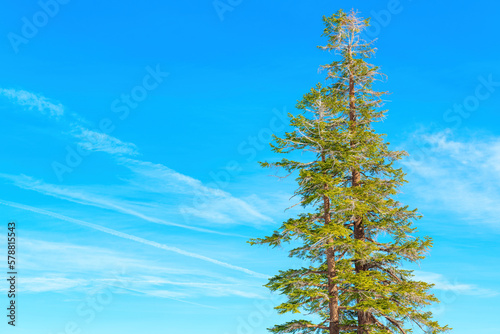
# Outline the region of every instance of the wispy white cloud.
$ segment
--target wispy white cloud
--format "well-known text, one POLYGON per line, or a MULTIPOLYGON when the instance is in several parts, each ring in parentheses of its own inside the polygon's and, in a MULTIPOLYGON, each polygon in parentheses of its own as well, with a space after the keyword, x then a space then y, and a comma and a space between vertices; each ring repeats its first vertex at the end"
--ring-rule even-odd
POLYGON ((165 298, 184 303, 213 309, 218 309, 215 307, 190 301, 184 299, 180 299, 180 297, 185 297, 185 294, 180 293, 167 290, 160 290, 158 289, 154 290, 128 288, 124 289, 129 292, 133 292, 138 295, 145 295, 158 298, 165 298))
POLYGON ((104 133, 95 131, 76 125, 72 135, 79 140, 78 145, 87 151, 100 152, 104 152, 113 155, 125 155, 134 156, 139 154, 136 145, 131 143, 126 143, 114 137, 104 133))
POLYGON ((103 191, 101 186, 89 186, 83 187, 54 185, 23 175, 16 175, 0 174, 0 178, 8 180, 18 187, 39 192, 43 194, 85 205, 89 205, 114 211, 133 216, 152 223, 179 227, 203 232, 227 235, 228 233, 220 232, 200 227, 177 223, 159 217, 154 214, 164 214, 165 208, 172 207, 171 196, 176 196, 176 208, 178 219, 186 218, 190 216, 198 217, 208 222, 215 222, 219 224, 252 224, 259 225, 273 221, 271 218, 259 212, 255 206, 226 192, 205 186, 200 181, 178 173, 162 165, 121 158, 119 162, 134 172, 133 176, 120 185, 115 185, 119 193, 137 197, 141 196, 144 200, 132 202, 126 199, 110 195, 113 193, 109 190, 103 191), (159 207, 156 207, 150 203, 157 203, 159 207))
MULTIPOLYGON (((106 196, 102 196, 103 191, 94 191, 87 189, 90 187, 81 188, 73 186, 62 186, 46 183, 40 180, 36 180, 31 177, 23 175, 12 175, 0 173, 0 177, 10 181, 17 187, 38 192, 42 194, 84 205, 87 205, 110 210, 128 215, 153 223, 162 225, 171 226, 206 233, 210 233, 224 235, 238 236, 238 235, 222 232, 200 227, 176 223, 140 212, 140 208, 150 207, 151 205, 144 202, 131 204, 128 200, 106 196), (134 207, 140 207, 135 210, 134 207)), ((124 192, 131 189, 125 189, 121 188, 124 192)))
POLYGON ((459 137, 450 131, 432 133, 418 132, 412 138, 421 148, 420 159, 409 159, 404 162, 410 175, 412 187, 408 187, 404 190, 423 200, 437 210, 445 210, 454 213, 462 219, 495 227, 500 227, 500 173, 500 138, 492 136, 463 134, 459 137))
POLYGON ((191 292, 191 293, 154 288, 147 281, 135 280, 129 277, 121 277, 120 280, 98 279, 92 279, 88 280, 75 278, 69 278, 58 275, 49 275, 40 277, 23 277, 22 284, 17 290, 21 293, 33 293, 56 292, 67 293, 70 291, 74 293, 82 293, 91 296, 102 293, 110 294, 121 293, 132 293, 135 295, 144 295, 152 297, 168 299, 183 303, 191 304, 209 308, 216 308, 209 305, 199 304, 185 299, 197 296, 191 292))
POLYGON ((215 297, 224 297, 233 296, 254 299, 263 299, 264 296, 256 292, 252 292, 247 286, 234 284, 209 283, 191 282, 178 282, 166 280, 160 277, 133 275, 123 275, 119 277, 110 279, 104 278, 89 278, 85 279, 73 277, 68 277, 62 274, 53 274, 44 274, 40 276, 24 275, 22 281, 19 291, 23 293, 64 292, 69 291, 91 293, 100 289, 112 289, 116 292, 125 293, 132 291, 150 296, 162 298, 190 298, 202 296, 215 297))
POLYGON ((262 286, 251 281, 232 278, 216 272, 212 272, 197 266, 195 269, 182 262, 161 261, 144 258, 137 254, 130 254, 123 250, 111 250, 99 247, 76 245, 71 243, 46 241, 23 238, 23 278, 19 288, 24 293, 59 292, 74 292, 91 294, 101 289, 106 289, 118 293, 125 293, 142 294, 154 297, 174 299, 204 296, 216 297, 235 296, 245 298, 262 298, 262 286))
POLYGON ((475 296, 490 297, 497 296, 498 292, 488 289, 481 288, 476 286, 476 285, 460 283, 456 282, 452 282, 443 275, 438 273, 427 272, 421 271, 414 271, 415 279, 420 281, 424 281, 428 283, 434 284, 434 289, 438 290, 449 291, 453 292, 458 295, 470 295, 475 296))
POLYGON ((10 100, 14 103, 20 106, 25 107, 30 110, 34 110, 34 109, 43 115, 47 115, 56 118, 58 118, 64 114, 64 108, 62 104, 51 100, 47 98, 42 95, 36 94, 23 90, 8 89, 0 88, 0 96, 4 96, 10 100))
POLYGON ((88 285, 88 281, 81 279, 61 277, 60 275, 50 275, 43 277, 23 277, 22 282, 20 289, 20 292, 34 293, 47 292, 59 292, 72 289, 84 287, 84 286, 88 285))
POLYGON ((7 89, 0 88, 0 96, 6 97, 15 105, 31 110, 36 110, 42 115, 55 119, 63 119, 66 121, 61 123, 70 129, 66 132, 71 136, 82 149, 92 152, 104 152, 113 155, 124 156, 135 156, 139 154, 137 148, 134 144, 124 142, 108 134, 98 131, 89 129, 91 122, 87 121, 85 118, 74 112, 66 113, 63 105, 44 96, 23 90, 7 89))
MULTIPOLYGON (((261 225, 265 223, 272 223, 273 219, 263 213, 248 201, 238 198, 227 192, 212 186, 205 185, 201 181, 175 171, 161 164, 127 158, 139 154, 136 145, 122 141, 115 137, 95 130, 90 129, 90 123, 76 113, 65 114, 66 121, 62 123, 70 130, 62 132, 69 134, 72 139, 82 149, 91 152, 101 152, 111 155, 117 163, 128 169, 133 173, 126 183, 118 186, 131 192, 140 193, 148 198, 149 202, 144 201, 133 205, 128 201, 121 199, 100 196, 94 192, 71 187, 62 188, 25 177, 10 177, 17 186, 33 190, 62 199, 112 210, 129 215, 154 223, 180 227, 205 232, 224 234, 203 228, 172 222, 153 213, 144 212, 151 209, 151 203, 160 203, 162 208, 155 211, 164 211, 166 206, 172 208, 171 197, 176 194, 183 194, 182 201, 178 200, 175 205, 176 214, 186 221, 196 217, 198 221, 213 224, 225 225, 232 224, 242 224, 261 225)), ((0 90, 0 94, 9 97, 13 103, 30 108, 36 108, 42 113, 49 109, 52 116, 63 116, 64 110, 63 105, 53 103, 45 97, 21 90, 0 90)))
POLYGON ((150 296, 163 298, 168 297, 186 298, 199 296, 216 297, 228 297, 232 296, 253 299, 264 299, 265 297, 260 288, 251 287, 240 284, 206 283, 194 282, 179 282, 162 279, 161 277, 137 277, 133 280, 127 280, 127 289, 145 294, 150 296), (171 295, 175 293, 177 295, 171 295))
POLYGON ((244 200, 236 197, 227 192, 217 188, 204 185, 201 181, 179 173, 163 165, 149 162, 125 158, 120 158, 119 163, 128 168, 134 173, 136 184, 142 185, 142 188, 152 192, 161 193, 163 192, 189 195, 189 201, 184 203, 180 207, 181 213, 204 219, 213 223, 223 224, 246 223, 259 225, 273 222, 272 218, 263 214, 255 207, 244 200))
POLYGON ((245 273, 252 276, 260 278, 267 278, 267 275, 261 274, 243 267, 237 266, 221 261, 193 252, 186 251, 176 247, 170 246, 122 232, 99 225, 61 215, 50 211, 18 203, 2 200, 0 200, 0 204, 15 208, 48 216, 75 224, 83 226, 125 239, 133 241, 153 247, 171 252, 217 265, 229 269, 245 273))
MULTIPOLYGON (((117 138, 92 129, 91 124, 78 114, 64 112, 64 107, 42 96, 23 91, 2 90, 1 94, 17 105, 35 110, 54 119, 64 119, 58 124, 67 128, 62 132, 84 150, 109 154, 120 165, 126 168, 130 174, 111 190, 106 185, 84 186, 64 186, 51 184, 23 175, 12 175, 0 174, 1 178, 11 181, 17 187, 83 205, 92 206, 135 217, 149 222, 203 232, 227 235, 231 234, 185 224, 175 223, 162 217, 167 206, 179 217, 198 217, 209 223, 228 224, 260 224, 264 222, 273 222, 271 218, 260 212, 255 206, 220 189, 206 185, 201 181, 175 171, 163 165, 144 161, 130 159, 124 157, 139 155, 135 144, 123 142, 117 138), (169 203, 175 197, 175 204, 169 203)), ((38 243, 38 250, 34 250, 24 259, 25 271, 31 265, 32 273, 23 278, 23 291, 34 293, 52 291, 85 291, 111 282, 101 274, 118 263, 137 269, 140 265, 136 261, 101 252, 93 256, 88 249, 81 249, 77 246, 42 244, 38 243), (43 258, 51 259, 56 258, 67 263, 54 263, 50 266, 35 256, 43 253, 58 253, 58 257, 48 254, 43 258), (77 256, 78 252, 86 254, 85 259, 77 256)), ((188 302, 180 299, 199 295, 210 296, 236 296, 244 298, 260 298, 260 287, 252 286, 251 282, 240 282, 229 277, 219 277, 212 273, 204 273, 204 279, 200 279, 200 270, 196 273, 183 269, 164 268, 150 263, 148 267, 141 265, 140 274, 127 274, 128 287, 125 291, 188 302)), ((44 215, 103 232, 107 234, 239 272, 258 278, 267 278, 267 276, 243 267, 217 260, 194 251, 188 251, 94 224, 35 207, 1 200, 0 204, 44 215)))
POLYGON ((70 275, 75 274, 79 276, 101 274, 106 275, 114 273, 126 272, 131 273, 135 272, 139 273, 143 273, 147 272, 164 277, 172 275, 179 276, 188 276, 195 275, 207 277, 219 277, 210 272, 201 269, 193 270, 188 267, 183 267, 179 264, 175 265, 159 265, 159 263, 136 256, 132 257, 119 251, 93 246, 77 245, 65 242, 58 242, 23 238, 22 242, 23 246, 23 269, 27 271, 34 271, 38 272, 51 271, 57 271, 66 275, 70 275))

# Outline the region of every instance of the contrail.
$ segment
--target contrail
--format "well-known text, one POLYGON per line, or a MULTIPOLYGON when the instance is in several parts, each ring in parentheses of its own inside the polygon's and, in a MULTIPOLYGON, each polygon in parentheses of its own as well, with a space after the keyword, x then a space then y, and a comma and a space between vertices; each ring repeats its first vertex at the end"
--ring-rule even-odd
POLYGON ((137 211, 121 206, 105 199, 99 199, 79 193, 72 193, 71 191, 49 184, 35 180, 27 175, 22 178, 18 176, 0 173, 0 177, 9 180, 16 186, 20 188, 38 192, 45 195, 72 202, 79 204, 111 210, 136 217, 152 223, 187 229, 199 232, 215 234, 249 239, 249 237, 237 234, 221 232, 209 229, 170 222, 143 214, 137 211))
POLYGON ((109 234, 126 239, 138 242, 147 245, 186 256, 199 259, 208 262, 227 268, 242 272, 260 278, 268 278, 268 276, 263 274, 258 273, 245 268, 233 265, 201 255, 163 244, 125 233, 95 224, 72 218, 49 211, 25 205, 18 203, 0 200, 0 204, 48 216, 75 224, 88 227, 109 234))
MULTIPOLYGON (((189 304, 203 307, 207 308, 216 309, 216 310, 219 309, 219 308, 207 305, 197 303, 171 297, 159 296, 159 297, 160 298, 164 298, 169 299, 180 302, 189 304)), ((158 297, 157 295, 156 295, 153 293, 149 293, 142 291, 134 289, 128 288, 123 288, 122 286, 121 290, 122 289, 138 293, 153 296, 158 297)))

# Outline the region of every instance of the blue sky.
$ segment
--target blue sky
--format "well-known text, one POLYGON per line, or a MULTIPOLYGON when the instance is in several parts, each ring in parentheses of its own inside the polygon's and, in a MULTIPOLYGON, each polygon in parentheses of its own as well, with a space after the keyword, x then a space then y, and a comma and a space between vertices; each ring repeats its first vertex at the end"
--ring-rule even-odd
MULTIPOLYGON (((286 251, 248 246, 246 239, 265 235, 297 210, 282 211, 295 203, 289 199, 294 189, 293 179, 279 181, 258 167, 257 161, 275 159, 267 144, 271 133, 280 134, 286 130, 285 113, 294 111, 295 102, 323 77, 317 67, 332 60, 332 56, 315 48, 323 43, 321 16, 354 6, 349 1, 215 1, 158 1, 59 1, 10 1, 0 13, 0 137, 0 213, 5 227, 9 220, 17 221, 19 236, 19 307, 17 333, 129 333, 266 333, 265 328, 284 320, 269 309, 279 301, 262 287, 269 275, 300 262, 286 258, 286 251)), ((411 156, 403 162, 410 183, 402 189, 401 199, 425 215, 419 223, 420 233, 434 237, 435 245, 426 260, 414 268, 418 277, 436 284, 434 292, 443 302, 433 308, 438 319, 454 328, 454 333, 500 333, 500 326, 489 321, 498 315, 500 210, 500 71, 497 17, 500 4, 489 1, 426 2, 417 0, 364 1, 356 6, 364 16, 373 16, 369 37, 378 38, 375 62, 389 78, 379 87, 392 93, 388 98, 389 117, 376 127, 387 135, 394 148, 407 150, 411 156)), ((2 331, 14 332, 2 321, 2 331)), ((1 249, 7 247, 3 232, 1 249)))

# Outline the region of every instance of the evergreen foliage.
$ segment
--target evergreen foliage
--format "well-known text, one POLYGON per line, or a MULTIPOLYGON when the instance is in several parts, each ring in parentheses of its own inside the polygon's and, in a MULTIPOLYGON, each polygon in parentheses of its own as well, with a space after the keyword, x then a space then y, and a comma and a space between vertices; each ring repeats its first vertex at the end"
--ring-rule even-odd
POLYGON ((403 171, 394 164, 407 153, 390 150, 384 136, 373 131, 373 123, 381 121, 386 114, 381 97, 384 93, 373 90, 373 83, 381 77, 377 67, 367 62, 375 52, 371 42, 364 41, 361 36, 370 21, 360 19, 355 11, 347 13, 341 10, 332 16, 324 18, 325 27, 324 35, 329 41, 322 49, 331 51, 337 59, 324 67, 327 73, 326 85, 319 84, 310 90, 297 105, 300 114, 290 115, 290 124, 293 130, 271 144, 274 153, 286 154, 295 151, 310 153, 311 161, 296 161, 285 158, 278 162, 261 164, 265 167, 279 167, 297 176, 298 188, 295 193, 304 209, 304 213, 283 223, 281 227, 270 236, 251 240, 250 244, 266 244, 273 247, 292 242, 298 246, 290 250, 289 256, 307 260, 310 266, 282 271, 271 279, 266 286, 285 295, 288 300, 277 307, 279 313, 303 313, 303 318, 270 328, 272 333, 354 333, 363 334, 412 333, 413 323, 428 333, 440 333, 450 330, 447 326, 441 327, 424 308, 438 300, 428 291, 433 285, 413 280, 412 271, 402 269, 402 263, 421 261, 432 244, 432 239, 415 237, 414 221, 420 217, 417 211, 395 200, 399 187, 406 183, 403 171), (316 322, 305 320, 310 315, 316 322))

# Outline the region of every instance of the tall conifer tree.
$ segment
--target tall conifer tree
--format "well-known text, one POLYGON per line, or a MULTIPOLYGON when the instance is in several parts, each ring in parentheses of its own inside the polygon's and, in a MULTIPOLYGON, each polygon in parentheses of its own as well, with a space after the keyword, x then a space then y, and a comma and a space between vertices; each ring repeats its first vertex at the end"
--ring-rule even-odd
POLYGON ((323 67, 327 72, 326 84, 314 87, 298 104, 299 115, 290 115, 290 124, 293 130, 271 144, 274 152, 285 154, 295 151, 308 152, 303 157, 312 157, 307 161, 298 161, 285 158, 276 163, 261 163, 265 167, 279 167, 297 176, 298 187, 296 193, 305 212, 283 223, 281 227, 269 237, 251 240, 250 244, 267 244, 274 247, 286 242, 295 245, 288 255, 306 260, 311 265, 298 269, 286 270, 271 278, 266 286, 285 295, 288 299, 277 307, 279 313, 301 313, 309 315, 269 329, 274 333, 351 333, 364 334, 411 333, 414 325, 429 333, 438 333, 450 330, 432 320, 432 316, 424 307, 438 300, 428 291, 433 285, 413 280, 412 271, 401 268, 405 261, 416 262, 422 259, 432 244, 432 239, 415 237, 413 223, 420 215, 395 199, 399 187, 405 183, 403 171, 394 164, 407 153, 390 150, 384 136, 376 133, 372 125, 384 118, 386 111, 381 109, 383 93, 373 90, 373 84, 380 76, 378 68, 366 62, 375 52, 370 42, 363 41, 362 35, 369 22, 359 18, 356 12, 345 13, 341 10, 332 16, 324 18, 327 45, 321 48, 332 52, 338 59, 323 67))

